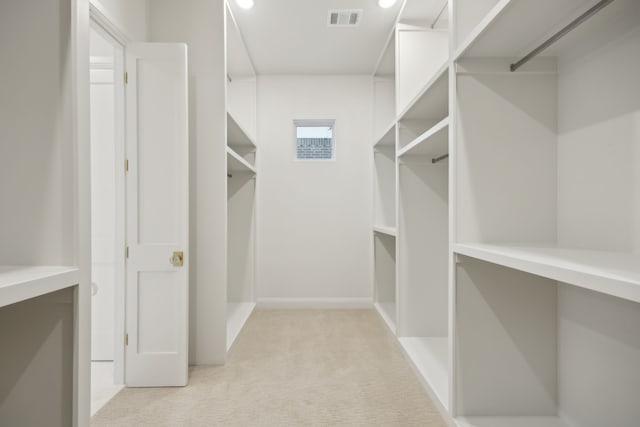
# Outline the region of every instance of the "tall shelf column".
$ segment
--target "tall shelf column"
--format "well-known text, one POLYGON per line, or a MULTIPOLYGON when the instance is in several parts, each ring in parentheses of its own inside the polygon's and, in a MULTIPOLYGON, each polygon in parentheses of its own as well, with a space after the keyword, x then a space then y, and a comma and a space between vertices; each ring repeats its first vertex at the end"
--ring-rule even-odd
POLYGON ((257 177, 256 152, 256 93, 257 77, 231 9, 230 5, 226 2, 227 60, 226 106, 227 162, 227 329, 226 350, 229 351, 255 307, 256 214, 256 181, 257 177))
POLYGON ((0 83, 0 128, 2 132, 0 146, 0 193, 3 202, 0 217, 0 338, 3 344, 0 360, 3 371, 0 380, 0 425, 84 426, 89 424, 90 278, 88 143, 88 3, 75 0, 54 0, 46 2, 9 0, 0 4, 0 54, 12 60, 3 62, 3 77, 0 83), (38 410, 33 412, 33 402, 37 402, 38 410))

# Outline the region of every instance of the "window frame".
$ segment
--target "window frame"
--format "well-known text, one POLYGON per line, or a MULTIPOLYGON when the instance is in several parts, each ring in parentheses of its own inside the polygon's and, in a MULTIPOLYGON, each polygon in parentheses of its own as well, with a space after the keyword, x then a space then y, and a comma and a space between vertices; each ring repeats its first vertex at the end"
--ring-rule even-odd
POLYGON ((337 158, 336 131, 336 119, 293 119, 293 134, 294 138, 293 151, 293 159, 297 162, 335 162, 337 158), (331 127, 332 132, 332 136, 331 140, 332 144, 332 158, 316 158, 312 159, 298 158, 297 147, 297 127, 326 127, 331 127))

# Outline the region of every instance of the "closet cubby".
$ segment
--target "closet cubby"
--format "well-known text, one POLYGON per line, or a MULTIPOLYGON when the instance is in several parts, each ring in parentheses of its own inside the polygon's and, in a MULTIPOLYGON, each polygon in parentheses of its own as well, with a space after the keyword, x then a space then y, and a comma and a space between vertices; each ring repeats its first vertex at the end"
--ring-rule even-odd
POLYGON ((456 294, 457 304, 455 313, 456 335, 456 410, 460 426, 626 426, 633 425, 640 414, 635 398, 640 390, 640 337, 637 332, 640 322, 640 304, 465 256, 458 256, 456 267, 456 294))
POLYGON ((444 155, 448 154, 448 126, 446 122, 419 144, 397 154, 399 163, 397 263, 398 273, 398 322, 397 334, 402 347, 443 408, 449 408, 449 332, 448 328, 449 290, 448 274, 449 258, 449 173, 448 160, 444 155))
POLYGON ((395 334, 396 329, 396 236, 383 232, 374 232, 374 305, 377 310, 391 331, 395 334))
POLYGON ((227 253, 228 261, 227 317, 228 321, 227 350, 230 348, 255 306, 254 282, 255 278, 255 176, 252 172, 232 170, 228 179, 227 211, 228 233, 227 253))
MULTIPOLYGON (((396 119, 396 105, 395 101, 396 93, 395 51, 395 33, 391 33, 390 37, 385 48, 382 53, 374 75, 374 89, 373 93, 374 111, 374 136, 377 142, 386 137, 386 143, 389 139, 389 130, 394 127, 396 119)), ((393 140, 392 145, 395 145, 395 133, 393 133, 393 140)))
POLYGON ((401 150, 405 149, 412 144, 418 144, 430 135, 430 131, 435 130, 434 127, 444 120, 448 118, 449 112, 448 97, 449 89, 449 68, 447 63, 444 63, 415 97, 405 110, 399 113, 398 120, 398 148, 401 150))
POLYGON ((538 57, 516 72, 509 72, 510 59, 482 58, 461 58, 458 63, 457 84, 457 159, 459 166, 458 183, 457 252, 484 259, 613 295, 638 301, 640 278, 640 216, 634 214, 640 205, 637 149, 638 137, 633 128, 640 105, 635 77, 640 71, 640 59, 631 54, 640 42, 640 5, 634 1, 620 0, 610 4, 551 48, 553 56, 538 57), (607 80, 606 90, 602 88, 602 76, 614 72, 617 78, 607 80))
MULTIPOLYGON (((396 130, 395 124, 382 136, 373 149, 374 161, 373 159, 374 171, 374 201, 375 205, 374 222, 374 226, 394 230, 396 226, 396 157, 395 152, 396 130)), ((391 233, 395 234, 395 230, 391 233)))
POLYGON ((3 61, 0 84, 0 197, 3 203, 0 212, 0 364, 0 425, 30 425, 71 426, 88 416, 88 377, 85 370, 89 363, 88 308, 89 265, 86 253, 90 252, 89 238, 88 137, 84 123, 88 121, 88 54, 81 49, 88 36, 88 25, 84 20, 82 3, 74 0, 53 0, 45 2, 25 0, 0 2, 0 54, 8 60, 3 61), (34 402, 39 410, 32 411, 34 402))
POLYGON ((228 352, 255 307, 256 184, 257 175, 256 154, 257 149, 256 136, 256 74, 245 46, 239 28, 227 3, 227 35, 226 39, 227 67, 227 95, 226 99, 227 117, 227 292, 227 333, 226 348, 228 352))
MULTIPOLYGON (((593 6, 597 2, 511 1, 477 3, 489 7, 456 50, 455 113, 456 215, 454 252, 458 254, 455 270, 455 412, 461 426, 633 426, 640 414, 631 398, 640 391, 640 348, 637 331, 640 315, 640 192, 637 121, 640 110, 640 90, 636 81, 640 71, 640 57, 635 54, 640 43, 640 2, 629 0, 611 2, 520 68, 511 65, 593 6)), ((467 23, 462 20, 457 27, 458 34, 467 23)), ((460 10, 469 2, 456 1, 460 10)))
POLYGON ((423 94, 437 79, 446 65, 449 58, 449 39, 447 31, 439 30, 433 30, 427 27, 399 24, 396 31, 396 51, 397 73, 396 86, 397 99, 396 103, 398 116, 402 116, 404 112, 413 106, 423 94))
POLYGON ((59 0, 42 4, 33 1, 17 2, 4 2, 0 8, 3 36, 0 42, 0 51, 13 60, 4 64, 0 91, 2 142, 0 146, 0 194, 3 198, 0 213, 0 264, 7 273, 0 273, 0 288, 17 285, 29 287, 31 281, 55 277, 79 266, 75 255, 77 232, 75 228, 77 183, 74 178, 76 143, 74 137, 74 95, 71 69, 75 62, 72 44, 72 8, 75 1, 59 0), (45 62, 48 68, 25 84, 18 84, 27 76, 34 76, 45 62), (31 28, 39 28, 35 35, 31 28))
POLYGON ((254 168, 255 164, 256 145, 254 139, 250 137, 248 131, 242 128, 241 126, 231 114, 227 112, 227 148, 233 152, 232 156, 239 158, 240 161, 246 162, 249 168, 254 168))

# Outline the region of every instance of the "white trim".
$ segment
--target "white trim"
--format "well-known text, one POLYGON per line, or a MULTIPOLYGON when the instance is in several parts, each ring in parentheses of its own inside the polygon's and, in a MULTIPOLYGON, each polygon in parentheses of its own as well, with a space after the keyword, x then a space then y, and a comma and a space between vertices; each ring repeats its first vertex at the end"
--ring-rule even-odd
POLYGON ((264 309, 373 309, 373 302, 372 298, 364 297, 366 298, 257 298, 257 308, 264 309))
POLYGON ((112 65, 114 72, 114 79, 113 83, 115 92, 115 127, 116 144, 115 148, 116 188, 116 208, 115 263, 115 273, 116 277, 114 317, 115 321, 114 330, 114 384, 125 384, 125 347, 124 343, 125 327, 126 281, 124 257, 121 255, 126 243, 125 232, 126 223, 125 218, 125 174, 124 170, 125 152, 125 103, 124 82, 126 37, 97 7, 90 3, 90 27, 96 31, 114 47, 114 60, 112 65))
POLYGON ((91 21, 99 26, 104 30, 119 43, 124 46, 134 39, 131 36, 118 27, 110 20, 106 14, 106 8, 99 2, 95 0, 90 0, 89 9, 91 21))

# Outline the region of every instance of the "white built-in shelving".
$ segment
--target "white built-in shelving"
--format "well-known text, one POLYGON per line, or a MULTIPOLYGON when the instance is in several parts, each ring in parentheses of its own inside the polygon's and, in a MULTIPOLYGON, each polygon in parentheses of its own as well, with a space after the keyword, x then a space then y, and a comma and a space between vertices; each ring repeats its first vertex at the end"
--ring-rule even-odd
POLYGON ((0 307, 5 306, 60 290, 76 284, 80 283, 79 267, 51 266, 0 266, 0 307))
POLYGON ((448 154, 448 133, 449 119, 446 117, 423 133, 397 152, 397 157, 410 156, 431 156, 432 161, 448 154))
POLYGON ((637 255, 626 252, 598 251, 552 247, 525 247, 514 245, 471 244, 458 244, 453 248, 456 253, 529 273, 631 301, 640 302, 640 263, 637 255))
POLYGON ((445 59, 431 79, 424 85, 407 105, 405 109, 399 112, 398 118, 399 134, 398 138, 399 148, 403 148, 448 116, 448 93, 449 89, 448 82, 448 64, 445 59))
POLYGON ((89 424, 90 268, 88 110, 88 4, 75 0, 54 0, 45 2, 26 0, 0 3, 0 55, 11 60, 3 61, 0 83, 0 249, 0 364, 0 425, 29 425, 68 426, 89 424))
POLYGON ((230 147, 227 147, 227 169, 230 176, 234 172, 242 172, 254 174, 256 173, 255 167, 239 154, 234 150, 230 147))
POLYGON ((380 226, 374 225, 374 232, 390 236, 395 237, 397 233, 397 231, 395 227, 390 227, 380 226))
POLYGON ((446 1, 406 1, 375 74, 377 82, 382 74, 393 77, 382 83, 394 84, 393 90, 388 90, 384 99, 378 86, 374 86, 374 102, 383 104, 374 106, 375 135, 380 135, 374 141, 374 203, 374 281, 375 307, 392 332, 396 335, 408 359, 438 406, 445 413, 449 407, 450 376, 448 318, 448 246, 449 214, 448 202, 449 106, 449 44, 446 1), (382 119, 381 110, 395 104, 395 109, 382 119), (388 69, 392 62, 394 67, 393 72, 388 69))
POLYGON ((396 34, 394 29, 390 34, 374 72, 373 96, 374 100, 374 138, 373 145, 374 193, 373 243, 374 247, 373 259, 374 269, 374 306, 389 329, 395 334, 396 328, 396 181, 396 158, 395 154, 397 131, 395 108, 396 96, 396 34))
MULTIPOLYGON (((640 414, 632 396, 640 394, 640 242, 640 203, 638 115, 640 111, 640 87, 635 76, 640 75, 640 3, 633 0, 602 2, 602 8, 540 54, 511 72, 513 65, 548 38, 600 2, 593 0, 544 1, 508 0, 456 0, 449 3, 451 24, 446 43, 441 37, 445 22, 434 33, 426 16, 438 9, 436 3, 406 1, 394 33, 396 116, 392 124, 377 124, 375 147, 395 145, 394 179, 388 178, 394 205, 387 207, 394 236, 388 236, 375 227, 376 282, 393 282, 395 300, 375 304, 385 320, 393 319, 394 330, 407 357, 449 424, 467 427, 534 427, 634 425, 640 414), (379 265, 390 264, 389 258, 380 260, 383 238, 393 243, 395 281, 379 265)), ((378 203, 374 223, 384 226, 380 207, 378 203)), ((379 179, 382 167, 376 153, 375 176, 379 179)))
POLYGON ((614 0, 513 73, 510 66, 599 2, 594 1, 458 1, 456 39, 455 136, 456 218, 453 252, 457 254, 453 274, 456 302, 454 313, 455 359, 454 410, 461 426, 505 425, 565 426, 634 425, 640 414, 638 407, 629 397, 640 393, 640 320, 640 237, 638 175, 640 137, 635 130, 640 104, 637 76, 640 72, 640 57, 634 54, 640 44, 640 3, 632 0, 614 0))
POLYGON ((226 101, 227 117, 227 263, 227 287, 226 350, 229 351, 255 307, 255 290, 256 188, 257 171, 256 156, 256 74, 231 9, 227 3, 227 35, 226 39, 227 69, 227 97, 226 101))

